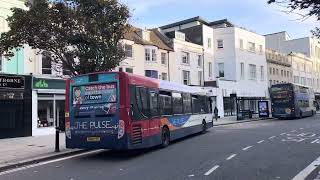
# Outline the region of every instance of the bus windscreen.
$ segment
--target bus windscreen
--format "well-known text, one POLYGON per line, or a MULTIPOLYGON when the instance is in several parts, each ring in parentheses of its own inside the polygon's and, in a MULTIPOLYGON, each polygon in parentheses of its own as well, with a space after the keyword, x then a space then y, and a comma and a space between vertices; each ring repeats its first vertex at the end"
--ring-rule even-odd
POLYGON ((271 96, 273 103, 286 103, 290 102, 292 98, 292 94, 293 92, 291 88, 289 87, 291 86, 283 86, 281 87, 272 87, 271 90, 271 96))

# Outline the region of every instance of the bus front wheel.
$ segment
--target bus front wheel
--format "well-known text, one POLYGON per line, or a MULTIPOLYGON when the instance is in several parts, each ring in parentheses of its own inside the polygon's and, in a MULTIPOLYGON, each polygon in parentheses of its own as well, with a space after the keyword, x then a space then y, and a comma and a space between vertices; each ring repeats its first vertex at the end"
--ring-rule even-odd
POLYGON ((170 132, 168 128, 169 127, 164 126, 166 127, 163 127, 162 131, 162 135, 161 136, 162 142, 161 147, 163 147, 163 148, 168 146, 170 142, 170 132))
POLYGON ((203 120, 202 123, 202 132, 203 134, 206 133, 207 129, 207 124, 205 120, 203 120))

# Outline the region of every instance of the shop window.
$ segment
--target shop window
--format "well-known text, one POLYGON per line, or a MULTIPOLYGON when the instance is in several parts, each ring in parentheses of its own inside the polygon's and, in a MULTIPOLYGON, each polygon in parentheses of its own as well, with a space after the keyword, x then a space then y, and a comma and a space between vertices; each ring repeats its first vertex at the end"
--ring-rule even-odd
POLYGON ((40 100, 42 101, 38 101, 38 127, 53 127, 54 125, 53 108, 53 101, 43 100, 44 101, 40 100))

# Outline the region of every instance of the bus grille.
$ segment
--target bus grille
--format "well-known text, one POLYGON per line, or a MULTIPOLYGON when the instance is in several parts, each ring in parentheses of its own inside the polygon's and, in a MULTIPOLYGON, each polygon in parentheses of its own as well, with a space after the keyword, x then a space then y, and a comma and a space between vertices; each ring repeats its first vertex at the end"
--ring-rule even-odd
POLYGON ((142 134, 141 125, 133 125, 132 130, 132 144, 141 144, 142 142, 142 134))

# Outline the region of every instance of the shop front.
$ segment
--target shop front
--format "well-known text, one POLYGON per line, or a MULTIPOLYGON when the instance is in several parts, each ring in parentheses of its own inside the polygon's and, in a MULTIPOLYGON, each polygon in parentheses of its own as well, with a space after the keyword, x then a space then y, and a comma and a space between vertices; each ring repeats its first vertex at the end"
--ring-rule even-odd
POLYGON ((62 130, 64 130, 64 125, 65 119, 64 121, 65 97, 65 80, 61 79, 52 79, 48 78, 34 77, 33 80, 32 105, 33 116, 32 125, 33 126, 32 131, 32 135, 34 136, 51 134, 55 134, 55 127, 58 126, 62 130))
POLYGON ((31 84, 32 84, 31 80, 31 76, 9 75, 2 74, 0 77, 0 112, 1 116, 0 121, 0 139, 5 138, 11 138, 20 137, 31 136, 32 129, 31 100, 31 90, 32 92, 31 84))

